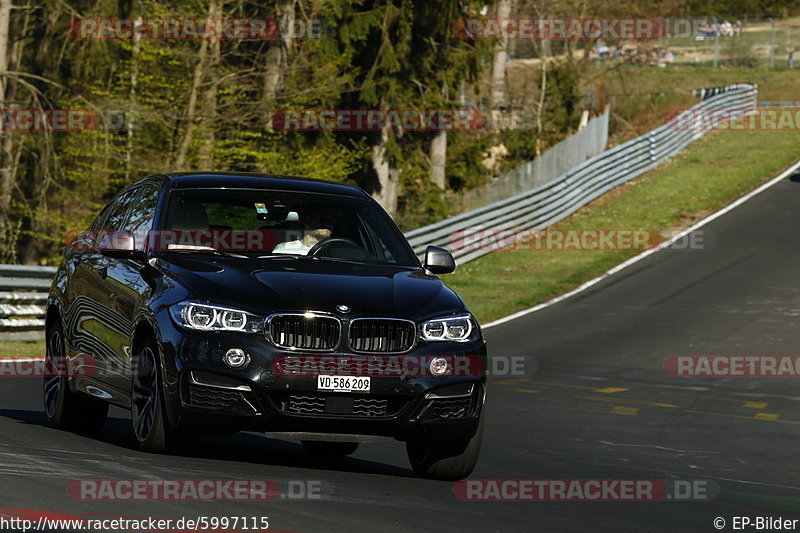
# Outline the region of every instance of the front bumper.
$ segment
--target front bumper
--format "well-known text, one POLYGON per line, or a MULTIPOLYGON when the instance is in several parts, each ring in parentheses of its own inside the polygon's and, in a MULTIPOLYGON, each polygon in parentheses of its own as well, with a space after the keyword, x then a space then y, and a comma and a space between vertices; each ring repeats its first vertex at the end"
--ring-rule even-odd
MULTIPOLYGON (((371 375, 370 393, 317 391, 317 376, 305 371, 302 375, 281 375, 273 363, 276 358, 297 353, 276 348, 260 336, 224 332, 188 333, 164 322, 160 323, 164 361, 164 379, 167 416, 173 426, 204 432, 226 432, 243 430, 276 433, 364 436, 364 440, 373 436, 388 437, 403 441, 419 438, 435 441, 471 438, 476 433, 485 397, 485 376, 476 374, 440 377, 425 375, 371 375), (241 348, 250 355, 250 363, 243 369, 231 369, 223 363, 222 356, 229 348, 241 348)), ((396 356, 402 358, 416 358, 438 355, 460 357, 486 362, 486 343, 480 338, 468 343, 420 343, 412 352, 396 356)), ((354 358, 355 353, 324 354, 328 358, 354 358)))

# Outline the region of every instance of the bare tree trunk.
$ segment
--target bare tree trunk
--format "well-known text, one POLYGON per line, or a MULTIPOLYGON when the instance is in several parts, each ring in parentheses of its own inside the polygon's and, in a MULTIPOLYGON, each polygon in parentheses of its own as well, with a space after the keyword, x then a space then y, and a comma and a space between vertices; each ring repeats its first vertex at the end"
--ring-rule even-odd
MULTIPOLYGON (((129 108, 131 112, 135 111, 136 103, 138 79, 139 73, 138 62, 138 58, 141 47, 140 36, 136 33, 133 49, 131 62, 132 62, 130 79, 129 102, 129 108)), ((126 151, 126 182, 130 181, 132 166, 133 140, 134 132, 130 120, 126 117, 126 132, 127 136, 126 151)), ((142 19, 138 17, 137 22, 140 22, 142 19)))
POLYGON ((378 187, 372 194, 373 198, 380 203, 389 214, 393 216, 397 209, 397 202, 399 175, 397 170, 391 168, 388 158, 386 156, 386 150, 385 146, 388 139, 388 129, 381 130, 380 142, 372 146, 372 162, 373 168, 377 177, 378 187))
POLYGON ((548 58, 550 55, 550 50, 549 41, 543 40, 541 44, 540 54, 541 64, 541 79, 539 99, 537 104, 536 123, 536 129, 535 152, 536 157, 540 156, 542 152, 541 146, 542 142, 543 123, 542 118, 546 96, 547 84, 547 78, 548 58))
POLYGON ((281 28, 286 28, 287 32, 272 40, 265 57, 264 91, 263 96, 264 107, 267 112, 267 122, 271 123, 271 115, 269 111, 269 106, 274 105, 281 88, 283 80, 283 73, 286 67, 289 51, 293 37, 292 33, 294 26, 292 22, 295 13, 294 0, 285 0, 277 6, 276 16, 281 28))
MULTIPOLYGON (((7 170, 12 187, 16 179, 21 148, 18 142, 15 147, 15 136, 11 130, 4 133, 3 142, 3 168, 7 170)), ((8 65, 8 71, 17 71, 21 62, 25 40, 19 37, 26 35, 29 27, 32 10, 26 9, 24 15, 24 19, 22 23, 17 25, 23 28, 14 33, 8 65)), ((5 89, 5 102, 14 101, 17 96, 17 83, 13 80, 8 80, 5 89)))
POLYGON ((446 175, 447 135, 447 130, 443 129, 436 133, 430 145, 429 151, 430 165, 430 180, 442 189, 446 189, 446 175))
MULTIPOLYGON (((4 217, 8 216, 15 176, 12 172, 10 154, 10 134, 6 131, 3 135, 3 142, 2 161, 0 161, 0 208, 4 217)), ((0 0, 0 69, 4 72, 8 71, 10 38, 9 34, 12 4, 12 0, 0 0)), ((0 76, 0 96, 3 100, 3 105, 5 105, 7 95, 6 90, 9 84, 8 76, 4 74, 0 76)))
MULTIPOLYGON (((508 37, 504 36, 495 46, 494 54, 492 63, 490 101, 492 111, 505 103, 506 96, 505 92, 506 74, 506 65, 508 57, 508 37)), ((497 19, 509 19, 512 7, 512 0, 500 0, 497 5, 496 10, 496 15, 497 19)))
MULTIPOLYGON (((198 160, 197 167, 201 169, 214 170, 214 154, 217 107, 217 99, 220 80, 221 44, 219 39, 215 37, 210 41, 210 49, 209 66, 207 70, 208 77, 206 90, 202 94, 202 111, 199 124, 202 142, 198 150, 198 160)), ((212 16, 221 18, 221 9, 212 16)))
MULTIPOLYGON (((189 150, 194 138, 197 115, 197 106, 198 96, 205 81, 207 76, 208 64, 208 53, 209 43, 208 39, 202 39, 194 72, 185 119, 186 123, 186 129, 183 137, 181 141, 175 163, 175 166, 180 169, 185 166, 189 150)), ((209 0, 208 18, 214 18, 221 11, 220 4, 220 0, 209 0)))
POLYGON ((542 116, 544 107, 547 85, 547 62, 545 57, 541 64, 541 79, 539 100, 537 105, 536 122, 536 130, 535 153, 536 157, 540 157, 542 150, 541 150, 543 126, 542 116))
POLYGON ((197 98, 201 83, 204 78, 208 41, 202 40, 200 46, 197 63, 195 67, 193 79, 185 116, 186 128, 179 147, 175 165, 178 169, 182 169, 185 165, 188 151, 193 139, 194 134, 197 102, 197 98))

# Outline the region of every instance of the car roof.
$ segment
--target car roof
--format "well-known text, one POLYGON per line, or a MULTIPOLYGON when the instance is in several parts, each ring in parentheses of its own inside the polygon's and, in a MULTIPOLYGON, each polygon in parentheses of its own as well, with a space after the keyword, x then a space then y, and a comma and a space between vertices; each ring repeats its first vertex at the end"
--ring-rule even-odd
POLYGON ((359 188, 354 186, 318 179, 285 175, 232 172, 181 172, 177 173, 167 173, 160 176, 146 178, 139 182, 151 181, 155 177, 159 181, 166 179, 169 183, 170 188, 178 189, 193 188, 235 188, 283 190, 332 194, 361 198, 369 197, 369 195, 359 188))

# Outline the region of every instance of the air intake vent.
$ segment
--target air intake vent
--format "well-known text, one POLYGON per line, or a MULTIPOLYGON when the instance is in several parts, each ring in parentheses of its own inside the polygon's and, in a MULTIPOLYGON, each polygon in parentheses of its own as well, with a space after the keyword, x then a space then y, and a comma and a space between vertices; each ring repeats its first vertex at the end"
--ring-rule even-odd
POLYGON ((366 318, 362 319, 354 319, 351 323, 349 333, 350 346, 354 351, 366 353, 392 353, 405 352, 411 349, 415 343, 416 333, 416 326, 412 321, 397 319, 381 319, 366 318))
POLYGON ((270 316, 269 321, 268 332, 271 341, 278 347, 311 350, 334 350, 338 344, 340 333, 340 324, 338 320, 332 317, 314 314, 283 314, 270 316))

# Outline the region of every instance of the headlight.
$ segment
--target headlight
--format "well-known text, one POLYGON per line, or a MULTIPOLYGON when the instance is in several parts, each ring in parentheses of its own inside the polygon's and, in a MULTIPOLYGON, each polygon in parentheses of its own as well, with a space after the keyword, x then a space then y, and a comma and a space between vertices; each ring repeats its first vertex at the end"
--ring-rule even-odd
POLYGON ((251 333, 256 333, 262 331, 263 318, 240 310, 198 303, 191 302, 182 302, 171 307, 171 314, 176 323, 184 328, 209 331, 239 331, 251 333))
POLYGON ((470 340, 472 334, 475 329, 471 315, 460 315, 455 317, 431 320, 422 324, 421 329, 421 336, 424 340, 431 341, 447 341, 464 342, 470 340))

